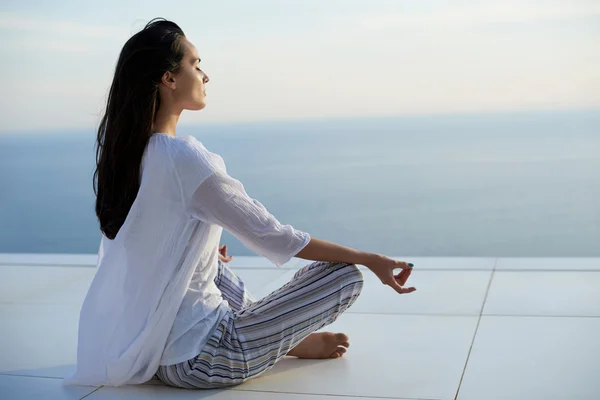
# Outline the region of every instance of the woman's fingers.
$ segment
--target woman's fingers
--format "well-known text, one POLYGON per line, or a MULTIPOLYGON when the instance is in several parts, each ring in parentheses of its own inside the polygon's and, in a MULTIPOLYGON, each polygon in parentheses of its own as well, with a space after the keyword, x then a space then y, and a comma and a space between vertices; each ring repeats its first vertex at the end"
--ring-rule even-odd
POLYGON ((227 257, 227 246, 225 245, 223 245, 219 247, 219 253, 225 257, 227 257))
POLYGON ((394 276, 392 275, 392 280, 389 284, 397 293, 402 294, 410 293, 416 290, 414 287, 406 288, 403 287, 406 283, 412 272, 413 264, 400 261, 395 261, 396 268, 402 268, 401 272, 394 276))
POLYGON ((402 293, 405 294, 411 293, 417 290, 415 287, 411 287, 407 288, 404 288, 402 289, 402 293))
POLYGON ((410 276, 412 272, 412 268, 410 269, 402 270, 400 273, 395 276, 396 281, 400 284, 398 285, 404 286, 410 276))
POLYGON ((223 262, 230 262, 233 258, 233 256, 231 256, 227 257, 227 247, 226 245, 222 245, 220 246, 219 247, 219 259, 223 262))
POLYGON ((405 294, 410 293, 416 291, 416 288, 412 287, 408 288, 404 288, 400 285, 394 280, 388 285, 391 286, 397 293, 401 294, 405 294))
POLYGON ((411 269, 414 265, 411 263, 409 263, 402 261, 395 260, 395 268, 400 268, 404 270, 409 269, 411 269))

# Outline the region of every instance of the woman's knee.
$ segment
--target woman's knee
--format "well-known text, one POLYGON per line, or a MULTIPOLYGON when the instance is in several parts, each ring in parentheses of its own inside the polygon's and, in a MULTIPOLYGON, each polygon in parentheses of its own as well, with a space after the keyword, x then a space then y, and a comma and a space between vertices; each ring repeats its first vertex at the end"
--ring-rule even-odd
POLYGON ((362 272, 357 265, 348 263, 338 263, 333 267, 340 271, 340 277, 346 284, 353 285, 358 295, 362 290, 364 282, 364 278, 362 272))
POLYGON ((362 289, 364 280, 361 270, 354 264, 343 262, 330 262, 318 261, 310 264, 301 269, 295 274, 294 279, 298 278, 303 275, 309 273, 322 273, 333 270, 336 274, 338 280, 342 281, 342 286, 346 286, 350 285, 354 286, 356 291, 360 292, 362 289))

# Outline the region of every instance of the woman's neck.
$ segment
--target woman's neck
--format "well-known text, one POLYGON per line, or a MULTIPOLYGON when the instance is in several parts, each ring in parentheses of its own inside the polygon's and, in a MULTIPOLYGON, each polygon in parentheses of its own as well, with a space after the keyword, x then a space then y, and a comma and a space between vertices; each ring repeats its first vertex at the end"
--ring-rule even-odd
POLYGON ((154 123, 152 129, 152 133, 164 133, 169 135, 176 136, 176 131, 177 123, 182 112, 174 112, 170 110, 164 110, 159 109, 156 114, 154 123))

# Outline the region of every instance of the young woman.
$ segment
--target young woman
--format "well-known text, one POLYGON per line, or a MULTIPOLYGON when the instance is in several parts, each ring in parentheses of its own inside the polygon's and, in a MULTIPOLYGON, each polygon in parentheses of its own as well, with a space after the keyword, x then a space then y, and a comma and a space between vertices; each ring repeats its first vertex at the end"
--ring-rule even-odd
POLYGON ((415 288, 402 288, 410 274, 412 265, 381 255, 359 251, 317 239, 288 225, 283 225, 259 202, 249 197, 241 183, 228 175, 223 159, 192 136, 176 136, 177 122, 183 110, 200 110, 205 107, 208 76, 201 70, 199 52, 175 23, 156 18, 126 42, 120 54, 108 98, 107 108, 98 130, 94 188, 97 196, 96 211, 102 233, 97 271, 83 304, 80 315, 76 372, 64 383, 87 385, 118 385, 143 383, 156 376, 167 385, 185 388, 215 388, 239 384, 268 370, 285 355, 303 358, 341 358, 349 344, 349 337, 342 333, 314 332, 331 323, 354 303, 363 286, 363 277, 356 264, 366 265, 384 284, 401 293, 411 293, 415 288), (254 299, 242 282, 225 264, 229 259, 225 248, 219 245, 223 228, 232 233, 250 249, 280 266, 294 257, 315 261, 299 270, 289 283, 262 299, 254 299), (394 276, 394 269, 403 270, 394 276))

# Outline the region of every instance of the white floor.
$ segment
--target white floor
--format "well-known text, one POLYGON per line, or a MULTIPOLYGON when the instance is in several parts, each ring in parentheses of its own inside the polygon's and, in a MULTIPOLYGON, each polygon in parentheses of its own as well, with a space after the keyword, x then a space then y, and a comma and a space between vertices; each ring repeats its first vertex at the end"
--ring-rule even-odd
MULTIPOLYGON (((365 269, 365 287, 359 300, 327 330, 347 332, 351 339, 351 347, 342 359, 320 361, 285 358, 264 376, 229 390, 207 391, 173 389, 157 383, 116 388, 73 387, 63 386, 61 378, 74 369, 79 309, 95 272, 93 255, 0 255, 0 399, 212 399, 284 400, 455 399, 467 400, 524 399, 600 400, 600 259, 484 258, 438 258, 396 257, 415 263, 411 284, 418 287, 417 293, 401 296, 381 284, 374 275, 365 269)), ((263 296, 288 281, 304 261, 296 259, 279 269, 260 257, 235 257, 231 265, 257 296, 263 296)))

